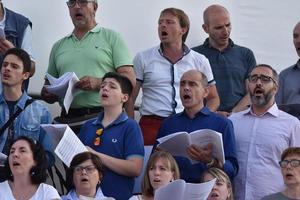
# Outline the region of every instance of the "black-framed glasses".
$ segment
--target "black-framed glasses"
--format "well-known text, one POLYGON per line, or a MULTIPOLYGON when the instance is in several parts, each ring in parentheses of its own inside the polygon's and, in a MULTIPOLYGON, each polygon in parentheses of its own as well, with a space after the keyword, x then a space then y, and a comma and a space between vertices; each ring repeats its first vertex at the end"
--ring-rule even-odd
POLYGON ((300 160, 294 159, 290 160, 283 160, 279 162, 280 167, 282 168, 286 168, 288 165, 289 163, 291 167, 298 167, 300 164, 300 160))
POLYGON ((266 75, 262 75, 254 74, 255 75, 250 75, 248 78, 249 82, 254 83, 255 83, 259 80, 257 79, 260 79, 262 83, 267 84, 265 83, 270 83, 272 81, 276 84, 278 83, 271 77, 266 75))
POLYGON ((78 174, 82 173, 83 171, 84 170, 85 170, 87 174, 91 174, 95 171, 96 167, 92 165, 89 165, 84 167, 82 166, 78 166, 74 167, 74 172, 78 174))
POLYGON ((70 0, 65 3, 69 6, 67 7, 73 7, 77 4, 76 3, 81 7, 85 7, 89 2, 95 2, 95 0, 70 0))

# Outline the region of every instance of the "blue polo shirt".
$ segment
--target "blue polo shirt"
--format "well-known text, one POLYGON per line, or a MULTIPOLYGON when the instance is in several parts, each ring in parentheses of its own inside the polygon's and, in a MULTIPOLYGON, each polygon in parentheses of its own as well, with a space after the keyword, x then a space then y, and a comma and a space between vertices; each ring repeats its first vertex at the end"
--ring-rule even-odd
MULTIPOLYGON (((144 154, 144 147, 143 143, 142 134, 139 126, 135 120, 131 119, 123 112, 120 115, 116 120, 106 127, 104 128, 101 123, 104 116, 104 112, 99 114, 98 119, 93 119, 86 122, 81 129, 79 137, 83 144, 89 146, 96 151, 116 158, 125 160, 131 157, 139 157, 143 158, 144 154), (103 128, 103 134, 99 137, 101 138, 101 142, 99 146, 94 146, 94 141, 96 137, 96 131, 101 128, 103 128)), ((120 175, 107 168, 106 168, 104 172, 103 177, 101 184, 101 188, 105 196, 113 197, 117 200, 127 200, 132 196, 132 192, 134 184, 134 177, 131 177, 120 175)))
POLYGON ((215 81, 217 89, 220 99, 220 105, 218 110, 230 112, 235 106, 247 93, 246 89, 245 82, 248 76, 251 71, 256 65, 256 61, 253 53, 250 49, 234 44, 232 40, 230 39, 228 47, 221 51, 210 46, 208 37, 202 45, 192 48, 193 50, 206 56, 210 63, 215 81))
MULTIPOLYGON (((231 179, 237 174, 238 170, 238 165, 236 153, 236 146, 233 126, 230 120, 212 112, 206 107, 205 107, 199 111, 193 119, 189 118, 184 111, 180 113, 176 114, 165 119, 163 123, 160 128, 157 138, 163 137, 171 134, 177 132, 182 132, 184 131, 189 133, 201 129, 211 129, 221 133, 222 135, 225 158, 224 170, 228 175, 231 179)), ((189 160, 184 157, 179 157, 175 156, 175 158, 179 167, 181 178, 188 182, 194 183, 198 183, 202 174, 207 168, 205 163, 191 164, 189 160)))

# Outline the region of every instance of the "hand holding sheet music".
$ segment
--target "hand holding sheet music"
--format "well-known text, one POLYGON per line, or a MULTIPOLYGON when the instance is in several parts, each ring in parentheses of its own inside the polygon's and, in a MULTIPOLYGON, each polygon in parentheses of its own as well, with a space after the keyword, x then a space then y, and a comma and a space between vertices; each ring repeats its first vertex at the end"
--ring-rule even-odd
POLYGON ((184 132, 179 132, 157 139, 159 143, 157 147, 165 150, 169 152, 174 156, 180 156, 188 158, 191 162, 192 164, 197 163, 197 161, 190 159, 190 158, 187 154, 187 149, 191 144, 195 144, 201 148, 205 148, 210 142, 213 145, 212 152, 213 157, 217 159, 220 163, 224 164, 225 162, 224 150, 223 147, 222 134, 213 130, 207 129, 200 129, 202 130, 197 130, 190 133, 184 132))
POLYGON ((56 78, 47 73, 46 76, 50 84, 51 85, 45 85, 45 89, 46 88, 48 92, 52 93, 60 97, 60 98, 64 98, 64 102, 63 103, 66 111, 67 113, 69 109, 74 97, 79 90, 75 88, 75 85, 79 80, 75 73, 73 72, 68 72, 58 78, 56 78))
POLYGON ((55 149, 54 151, 59 158, 69 167, 73 157, 79 153, 87 151, 87 149, 71 129, 68 125, 64 124, 42 124, 41 126, 46 132, 52 136, 53 142, 55 149))

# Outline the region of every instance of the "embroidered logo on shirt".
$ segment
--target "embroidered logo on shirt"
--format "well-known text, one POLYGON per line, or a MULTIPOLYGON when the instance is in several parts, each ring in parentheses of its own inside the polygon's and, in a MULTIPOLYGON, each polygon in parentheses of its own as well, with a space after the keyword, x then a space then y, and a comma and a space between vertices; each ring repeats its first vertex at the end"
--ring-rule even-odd
POLYGON ((115 143, 117 142, 117 139, 112 139, 112 142, 115 143))

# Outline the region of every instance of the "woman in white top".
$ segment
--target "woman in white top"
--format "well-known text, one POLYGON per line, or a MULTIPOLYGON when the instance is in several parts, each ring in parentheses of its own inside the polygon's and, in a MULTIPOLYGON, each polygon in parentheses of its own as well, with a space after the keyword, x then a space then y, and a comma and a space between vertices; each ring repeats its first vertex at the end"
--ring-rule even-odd
POLYGON ((63 197, 62 195, 62 200, 77 200, 82 199, 86 197, 90 199, 102 200, 109 199, 115 199, 113 198, 106 198, 103 194, 100 185, 102 179, 103 169, 103 164, 98 156, 90 152, 84 152, 76 155, 72 160, 70 166, 67 170, 66 174, 69 193, 63 197))
POLYGON ((56 189, 51 186, 44 183, 46 179, 47 175, 47 161, 45 152, 41 145, 37 142, 25 136, 21 136, 13 142, 10 148, 9 154, 5 166, 6 181, 0 183, 0 200, 42 200, 52 200, 61 199, 56 189))
POLYGON ((153 200, 155 191, 156 190, 172 181, 180 178, 179 170, 176 162, 172 155, 165 151, 159 150, 160 151, 155 151, 151 156, 148 161, 142 183, 142 194, 133 196, 128 200, 153 200))

